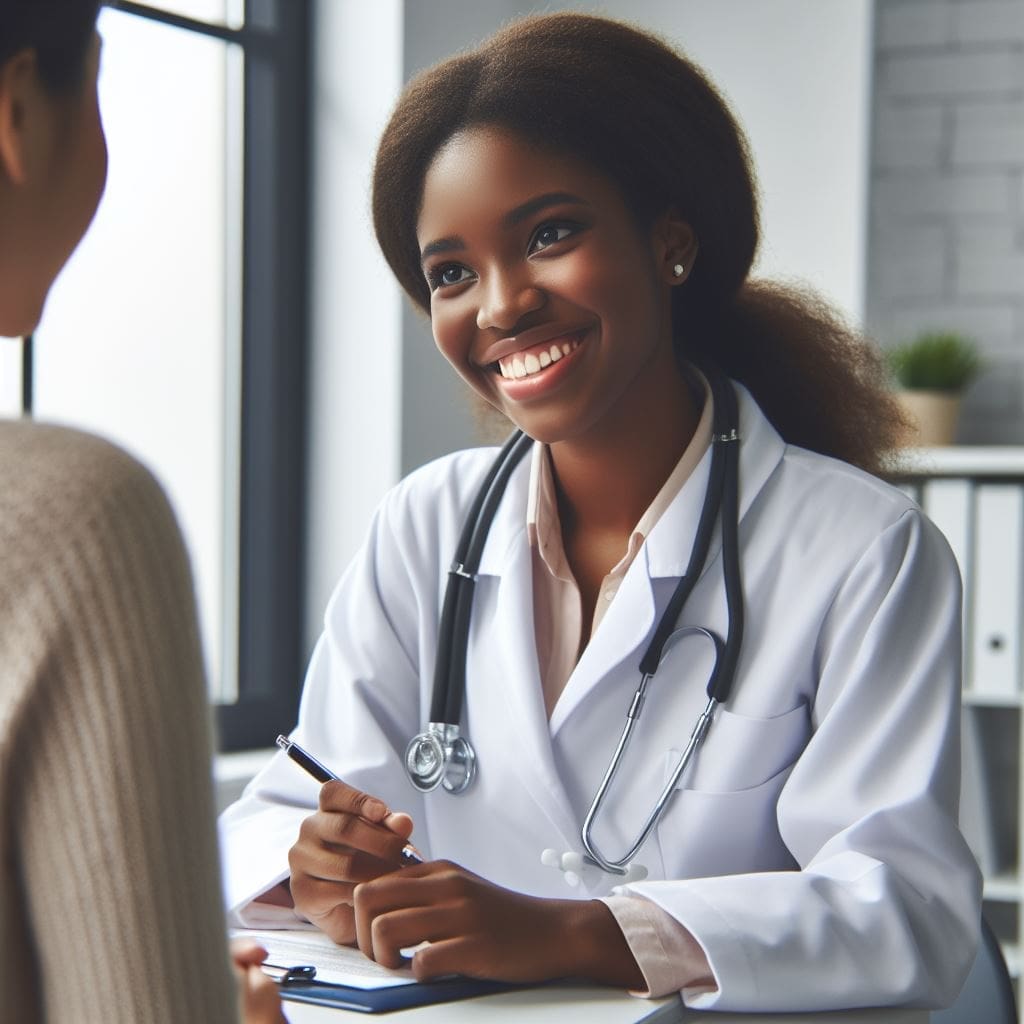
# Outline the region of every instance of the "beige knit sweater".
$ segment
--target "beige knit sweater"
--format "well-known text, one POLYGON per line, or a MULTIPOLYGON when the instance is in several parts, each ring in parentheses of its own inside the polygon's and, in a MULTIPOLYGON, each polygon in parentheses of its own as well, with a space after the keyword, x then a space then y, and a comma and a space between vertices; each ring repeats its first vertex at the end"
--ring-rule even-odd
POLYGON ((23 1024, 41 1021, 75 1024, 187 1024, 237 1021, 236 997, 226 951, 211 793, 209 728, 190 572, 174 517, 158 485, 136 461, 102 440, 64 429, 0 421, 0 833, 3 861, 0 895, 0 1021, 23 1024))

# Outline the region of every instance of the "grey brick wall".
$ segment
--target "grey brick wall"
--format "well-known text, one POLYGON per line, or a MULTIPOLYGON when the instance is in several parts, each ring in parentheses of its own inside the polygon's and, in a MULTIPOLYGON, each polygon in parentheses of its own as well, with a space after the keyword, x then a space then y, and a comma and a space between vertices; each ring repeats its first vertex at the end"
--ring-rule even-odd
POLYGON ((885 347, 926 328, 955 328, 976 337, 982 348, 987 368, 966 395, 958 440, 965 443, 1024 443, 1024 0, 877 0, 866 318, 869 330, 885 347))

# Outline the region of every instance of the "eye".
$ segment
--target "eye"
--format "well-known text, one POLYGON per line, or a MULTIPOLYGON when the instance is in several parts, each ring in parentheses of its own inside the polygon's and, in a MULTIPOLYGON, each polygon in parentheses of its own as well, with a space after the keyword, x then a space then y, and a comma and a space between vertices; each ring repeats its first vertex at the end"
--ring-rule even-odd
POLYGON ((430 268, 427 272, 427 279, 432 291, 439 288, 461 284, 471 279, 473 275, 469 269, 459 264, 447 263, 430 268))
POLYGON ((539 226, 531 238, 529 252, 534 253, 573 235, 579 229, 579 225, 569 222, 549 222, 539 226))

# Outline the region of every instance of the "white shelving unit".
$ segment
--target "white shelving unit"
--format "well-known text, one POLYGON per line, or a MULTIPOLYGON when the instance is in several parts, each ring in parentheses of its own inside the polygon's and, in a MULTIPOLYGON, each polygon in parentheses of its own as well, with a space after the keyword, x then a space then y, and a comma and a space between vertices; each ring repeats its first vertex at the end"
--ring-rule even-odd
POLYGON ((893 470, 900 482, 912 491, 928 512, 931 480, 963 481, 959 491, 967 521, 955 519, 947 534, 960 562, 965 594, 965 652, 963 742, 964 785, 960 820, 984 871, 984 913, 1000 940, 1021 1003, 1024 962, 1024 662, 1019 653, 1024 630, 1024 560, 1018 556, 1024 546, 1022 522, 1011 517, 994 538, 996 557, 1005 550, 1006 559, 995 582, 985 575, 984 565, 992 565, 992 530, 982 536, 977 528, 978 494, 986 490, 1009 496, 1012 505, 1017 488, 1024 496, 1024 447, 951 447, 908 450, 901 455, 893 470), (996 686, 983 670, 989 648, 1007 655, 1014 678, 1009 680, 1003 672, 996 686), (997 608, 1011 617, 989 636, 984 632, 983 608, 991 607, 995 593, 997 608), (1013 586, 1006 600, 1002 588, 1013 586), (1000 651, 1005 633, 1006 649, 1000 651))

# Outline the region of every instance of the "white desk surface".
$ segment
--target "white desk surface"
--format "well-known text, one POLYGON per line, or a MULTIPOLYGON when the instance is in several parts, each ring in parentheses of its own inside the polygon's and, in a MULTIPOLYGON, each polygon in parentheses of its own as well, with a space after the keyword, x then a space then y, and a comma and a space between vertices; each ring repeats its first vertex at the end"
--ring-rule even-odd
POLYGON ((285 1012, 290 1024, 339 1024, 343 1021, 390 1024, 477 1024, 483 1020, 486 1024, 564 1024, 571 1021, 582 1021, 588 1024, 727 1024, 897 1024, 928 1024, 930 1015, 927 1011, 898 1009, 874 1009, 804 1014, 741 1014, 702 1012, 685 1009, 675 995, 659 1000, 643 1000, 613 989, 567 985, 522 990, 374 1015, 289 1001, 284 1002, 285 1012))

